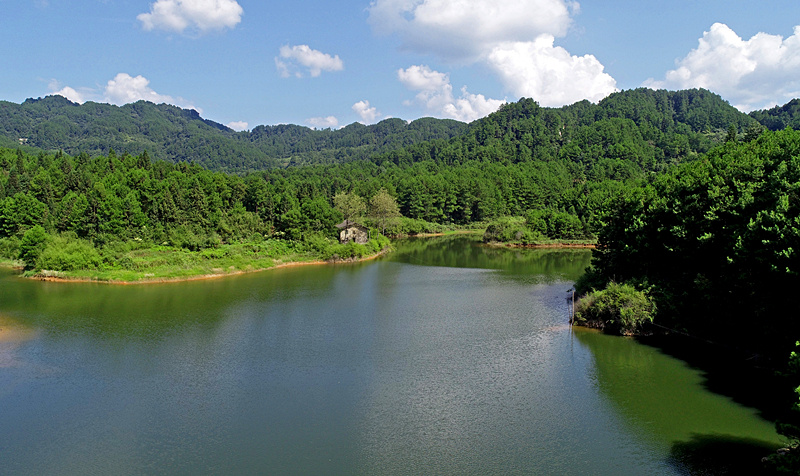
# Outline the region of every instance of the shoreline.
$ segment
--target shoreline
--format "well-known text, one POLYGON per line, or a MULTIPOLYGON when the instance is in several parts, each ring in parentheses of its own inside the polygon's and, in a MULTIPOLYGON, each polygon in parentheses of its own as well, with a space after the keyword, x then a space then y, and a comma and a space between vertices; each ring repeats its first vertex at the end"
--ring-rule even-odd
POLYGON ((35 275, 27 277, 21 276, 24 279, 29 279, 50 282, 73 283, 92 283, 99 284, 122 285, 160 284, 215 279, 272 270, 282 268, 316 265, 338 264, 345 263, 354 263, 373 260, 391 251, 387 248, 375 254, 361 258, 302 261, 281 262, 277 261, 275 265, 270 267, 244 270, 236 270, 225 273, 206 274, 181 277, 164 277, 160 278, 156 277, 147 277, 137 281, 105 280, 86 278, 35 275))
POLYGON ((545 243, 527 243, 529 244, 515 243, 490 242, 485 244, 488 246, 527 249, 536 249, 559 248, 570 249, 568 248, 577 249, 595 249, 597 244, 588 242, 580 243, 565 243, 561 242, 545 243))

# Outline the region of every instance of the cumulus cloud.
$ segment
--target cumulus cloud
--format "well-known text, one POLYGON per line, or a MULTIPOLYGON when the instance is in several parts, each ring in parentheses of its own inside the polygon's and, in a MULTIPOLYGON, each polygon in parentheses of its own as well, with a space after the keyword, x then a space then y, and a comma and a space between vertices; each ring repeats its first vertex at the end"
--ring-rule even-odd
POLYGON ((280 55, 275 58, 275 63, 282 77, 287 77, 294 75, 301 78, 303 74, 299 69, 305 68, 312 77, 317 77, 323 72, 340 71, 344 69, 344 64, 338 55, 334 56, 312 49, 307 45, 301 45, 291 46, 285 45, 280 48, 280 55))
MULTIPOLYGON (((417 92, 414 102, 421 105, 430 113, 434 115, 469 122, 494 112, 507 101, 503 100, 489 99, 482 95, 469 94, 466 87, 462 87, 460 98, 455 98, 448 74, 435 71, 426 65, 416 65, 408 68, 398 70, 398 79, 409 89, 417 92)), ((407 102, 408 106, 413 102, 407 102)))
POLYGON ((434 54, 445 59, 455 61, 473 61, 492 49, 498 42, 531 41, 543 33, 559 36, 565 35, 571 23, 571 14, 576 13, 579 7, 577 2, 562 0, 524 0, 508 1, 486 0, 374 0, 369 8, 369 22, 376 33, 399 35, 405 47, 417 52, 434 54))
POLYGON ((81 104, 87 101, 93 91, 84 88, 80 91, 68 86, 62 86, 57 80, 53 79, 49 83, 48 87, 52 94, 62 96, 73 102, 81 104))
POLYGON ((319 129, 332 128, 338 128, 339 122, 337 118, 333 116, 328 116, 326 117, 315 117, 307 119, 307 123, 315 128, 319 129))
POLYGON ((241 20, 243 10, 236 0, 159 0, 152 4, 150 12, 138 15, 137 19, 141 22, 144 29, 148 31, 156 29, 170 31, 183 32, 187 30, 196 31, 202 34, 214 30, 221 30, 227 28, 234 28, 241 20))
POLYGON ((236 131, 244 131, 249 129, 249 125, 248 122, 242 121, 232 121, 234 122, 229 122, 226 126, 236 131))
POLYGON ((759 33, 745 41, 725 24, 716 23, 699 39, 698 46, 676 62, 677 68, 666 73, 664 80, 648 79, 643 85, 654 88, 682 89, 687 88, 706 88, 719 94, 741 110, 746 111, 782 104, 800 94, 800 26, 795 26, 792 36, 785 39, 781 36, 764 33, 759 33))
POLYGON ((356 103, 352 106, 352 110, 358 114, 361 119, 360 123, 369 124, 375 123, 380 115, 376 107, 371 107, 369 101, 363 100, 356 103))
POLYGON ((504 43, 495 47, 487 58, 487 62, 508 89, 517 95, 535 98, 542 106, 556 107, 586 99, 595 102, 616 91, 616 81, 604 71, 604 66, 592 55, 572 56, 565 48, 553 46, 554 38, 549 35, 542 35, 533 42, 504 43))
POLYGON ((188 109, 194 109, 201 113, 201 109, 194 106, 183 98, 160 94, 153 90, 149 85, 150 81, 144 77, 140 75, 134 77, 126 73, 118 73, 113 79, 109 80, 104 88, 73 88, 69 86, 63 86, 56 80, 51 80, 48 87, 53 94, 61 95, 74 102, 82 103, 87 101, 104 102, 117 105, 122 105, 142 100, 150 101, 157 104, 165 103, 188 109))
MULTIPOLYGON (((554 46, 555 38, 565 36, 580 8, 577 2, 566 0, 523 0, 511 1, 483 0, 374 0, 369 9, 369 22, 377 33, 398 35, 405 48, 420 53, 434 55, 446 61, 462 64, 481 64, 486 66, 500 79, 507 91, 519 96, 528 96, 547 106, 559 106, 584 99, 596 101, 616 90, 616 81, 604 71, 603 65, 592 55, 574 56, 562 47, 554 46)), ((429 94, 433 99, 456 104, 440 94, 430 93, 433 89, 418 88, 422 95, 429 94)), ((466 93, 461 99, 472 104, 482 101, 466 93)), ((483 98, 488 105, 490 100, 483 98)))
POLYGON ((104 94, 105 100, 113 104, 122 105, 135 102, 141 100, 149 101, 157 104, 164 103, 175 105, 183 108, 192 109, 202 112, 200 109, 195 107, 182 98, 159 94, 149 87, 149 80, 140 75, 133 77, 126 73, 118 73, 113 80, 109 80, 104 90, 104 94))

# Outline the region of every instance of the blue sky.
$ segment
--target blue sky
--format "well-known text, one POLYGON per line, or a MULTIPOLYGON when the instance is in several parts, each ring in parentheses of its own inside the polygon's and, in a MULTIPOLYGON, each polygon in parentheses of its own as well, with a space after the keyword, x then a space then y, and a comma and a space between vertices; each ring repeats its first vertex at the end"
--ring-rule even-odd
POLYGON ((771 0, 744 2, 708 0, 649 1, 479 0, 349 0, 339 1, 297 0, 290 2, 234 0, 0 0, 4 21, 0 32, 5 66, 0 69, 0 99, 19 103, 30 97, 61 94, 77 102, 92 101, 122 104, 142 99, 198 109, 204 117, 241 129, 263 124, 293 123, 317 127, 339 127, 358 121, 370 124, 391 116, 409 120, 429 116, 471 121, 494 111, 503 102, 530 96, 544 106, 558 106, 585 99, 595 102, 616 90, 645 86, 670 89, 706 87, 744 111, 783 104, 800 94, 800 5, 797 1, 771 0))

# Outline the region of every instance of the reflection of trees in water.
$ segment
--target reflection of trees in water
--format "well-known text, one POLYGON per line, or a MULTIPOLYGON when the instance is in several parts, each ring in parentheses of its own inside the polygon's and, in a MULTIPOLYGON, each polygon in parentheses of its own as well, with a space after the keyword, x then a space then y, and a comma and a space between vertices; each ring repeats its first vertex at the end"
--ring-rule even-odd
POLYGON ((348 266, 323 265, 269 270, 264 272, 207 280, 167 283, 132 285, 116 285, 88 283, 43 282, 18 278, 6 272, 0 275, 3 297, 0 312, 5 312, 21 325, 39 328, 46 332, 96 335, 125 338, 160 338, 187 326, 210 328, 218 327, 229 315, 231 309, 255 301, 267 306, 271 300, 296 298, 307 292, 319 293, 332 285, 331 274, 338 272, 347 272, 348 266))
POLYGON ((397 243, 397 251, 390 256, 390 260, 413 264, 450 267, 492 269, 500 270, 514 274, 537 275, 544 275, 571 280, 577 279, 589 264, 591 252, 587 250, 559 249, 515 249, 485 246, 478 241, 478 237, 452 235, 432 238, 411 238, 397 243))
POLYGON ((761 458, 773 452, 781 442, 771 423, 758 417, 755 410, 738 404, 726 396, 710 392, 706 385, 706 376, 700 371, 687 365, 684 361, 673 358, 652 347, 640 344, 632 339, 612 336, 576 328, 575 338, 590 349, 593 357, 597 388, 635 432, 642 434, 649 440, 670 449, 669 463, 686 474, 759 474, 747 472, 726 472, 714 468, 738 468, 737 464, 728 465, 724 458, 726 451, 742 452, 729 457, 729 461, 739 461, 755 455, 754 464, 758 464, 761 458))

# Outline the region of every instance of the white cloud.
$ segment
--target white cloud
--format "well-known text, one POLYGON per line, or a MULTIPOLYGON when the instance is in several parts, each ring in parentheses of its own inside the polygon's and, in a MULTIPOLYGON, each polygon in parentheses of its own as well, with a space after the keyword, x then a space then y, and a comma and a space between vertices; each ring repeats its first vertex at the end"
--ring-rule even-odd
POLYGON ((229 122, 226 126, 236 131, 244 131, 249 129, 249 125, 248 122, 242 121, 232 121, 234 122, 229 122))
POLYGON ((415 99, 416 103, 420 104, 430 113, 437 116, 450 118, 466 122, 470 122, 494 112, 507 101, 486 98, 482 95, 469 94, 465 86, 461 90, 461 97, 455 99, 449 77, 446 73, 437 72, 426 65, 417 65, 404 69, 397 70, 398 78, 408 89, 418 92, 415 99))
MULTIPOLYGON (((547 106, 559 106, 584 99, 596 101, 616 90, 616 81, 604 71, 604 66, 592 55, 574 56, 562 47, 553 46, 555 38, 566 35, 580 7, 577 2, 566 0, 374 0, 369 9, 369 22, 377 33, 399 35, 405 48, 420 53, 434 55, 444 60, 464 64, 483 64, 496 74, 507 90, 519 96, 528 96, 547 106)), ((455 104, 446 94, 432 93, 436 88, 415 87, 407 83, 408 88, 419 90, 418 100, 424 100, 426 95, 432 100, 455 104)), ((488 108, 495 101, 465 94, 461 99, 473 105, 484 102, 488 108)), ((469 115, 468 108, 457 108, 461 115, 469 115)), ((418 80, 436 81, 442 78, 419 78, 418 80)))
POLYGON ((82 89, 83 93, 71 87, 67 86, 62 87, 60 83, 54 79, 49 82, 48 88, 52 94, 62 96, 73 102, 81 104, 87 101, 88 96, 92 94, 91 90, 82 89))
POLYGON ((378 112, 376 107, 370 107, 370 103, 366 100, 363 100, 356 103, 352 106, 352 110, 358 114, 361 119, 361 122, 365 124, 370 124, 375 123, 378 117, 380 117, 380 113, 378 112))
POLYGON ((319 129, 332 128, 338 128, 339 122, 337 118, 333 116, 328 116, 326 117, 315 117, 307 119, 306 122, 315 128, 319 129))
POLYGON ((164 103, 175 105, 179 107, 190 109, 194 109, 201 113, 202 110, 192 105, 182 98, 159 94, 149 87, 149 80, 140 75, 133 77, 126 73, 118 73, 114 79, 108 81, 104 91, 105 100, 113 104, 122 105, 135 102, 141 100, 149 101, 157 104, 164 103))
POLYGON ((171 31, 183 32, 188 29, 202 34, 214 30, 221 30, 227 28, 234 28, 241 20, 243 10, 236 0, 159 0, 152 4, 150 12, 138 15, 137 19, 142 22, 143 28, 148 31, 156 29, 171 31))
POLYGON ((291 46, 285 45, 280 48, 280 56, 275 58, 276 65, 282 77, 288 77, 293 74, 297 77, 302 77, 302 73, 299 70, 301 66, 305 68, 312 77, 318 77, 322 72, 339 71, 344 69, 344 64, 338 55, 334 56, 312 49, 307 45, 301 45, 291 46))
POLYGON ((57 91, 54 91, 53 94, 62 96, 66 98, 75 103, 83 104, 86 100, 83 95, 74 89, 68 86, 67 86, 57 91))
POLYGON ((595 102, 616 91, 616 81, 604 71, 604 66, 592 55, 572 56, 565 48, 553 46, 554 38, 550 35, 542 35, 533 42, 504 43, 496 46, 487 58, 488 63, 508 89, 518 96, 531 97, 543 106, 556 107, 576 102, 585 99, 595 102))
POLYGON ((202 109, 196 107, 183 98, 160 94, 150 88, 148 79, 140 75, 133 77, 126 73, 118 73, 113 79, 109 80, 102 90, 83 87, 75 89, 69 86, 63 86, 55 79, 50 81, 48 87, 52 94, 61 95, 74 102, 83 103, 87 101, 104 102, 117 105, 122 105, 142 100, 150 101, 157 104, 164 103, 187 109, 194 109, 202 114, 202 109))
POLYGON ((562 0, 524 0, 508 1, 486 0, 374 0, 369 7, 369 22, 378 34, 398 34, 406 48, 423 53, 431 53, 448 60, 470 62, 484 55, 497 44, 504 42, 531 41, 543 33, 559 36, 565 36, 572 21, 570 16, 580 8, 577 2, 562 0))
POLYGON ((447 104, 443 108, 444 116, 466 122, 470 122, 474 120, 488 115, 498 110, 500 106, 507 102, 504 100, 488 99, 484 96, 480 94, 469 94, 465 85, 461 90, 461 97, 454 100, 447 104))
POLYGON ((654 88, 682 89, 689 88, 706 88, 719 94, 741 110, 748 111, 784 103, 800 94, 800 26, 795 26, 793 35, 785 39, 781 36, 764 33, 759 33, 745 41, 725 24, 716 23, 699 39, 698 47, 676 62, 677 68, 666 73, 664 80, 648 79, 643 85, 654 88))

